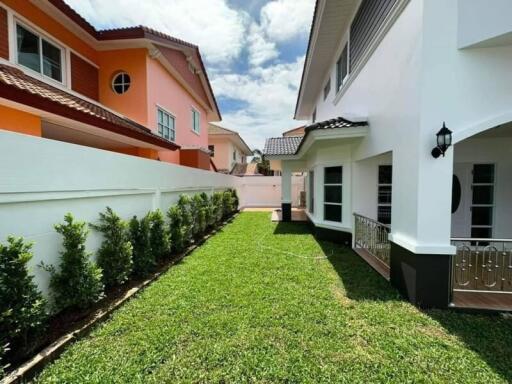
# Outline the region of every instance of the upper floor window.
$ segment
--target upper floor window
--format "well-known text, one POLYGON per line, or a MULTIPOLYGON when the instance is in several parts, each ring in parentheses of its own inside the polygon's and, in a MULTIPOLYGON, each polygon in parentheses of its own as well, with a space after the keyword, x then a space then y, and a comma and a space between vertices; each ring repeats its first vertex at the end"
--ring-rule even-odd
POLYGON ((213 145, 208 145, 208 148, 211 153, 211 156, 214 156, 215 154, 215 146, 213 145))
POLYGON ((233 151, 233 160, 236 161, 236 156, 237 158, 236 153, 237 155, 236 151, 237 150, 233 151))
POLYGON ((346 44, 343 49, 342 53, 341 53, 336 65, 336 79, 337 91, 340 91, 339 90, 345 81, 348 76, 348 44, 346 44))
POLYGON ((331 82, 330 78, 329 78, 324 88, 323 92, 323 96, 324 100, 326 99, 330 91, 331 87, 331 82))
POLYGON ((63 50, 43 37, 16 23, 17 55, 17 62, 21 65, 59 82, 63 83, 63 50))
POLYGON ((194 132, 199 134, 200 132, 200 117, 199 112, 194 109, 192 109, 192 129, 194 132))
POLYGON ((314 111, 313 110, 312 119, 312 123, 315 123, 316 121, 316 115, 317 111, 316 113, 316 107, 314 111))
POLYGON ((164 110, 160 108, 157 109, 158 119, 158 134, 164 138, 171 141, 175 142, 175 118, 171 114, 164 110))
POLYGON ((124 71, 116 73, 113 77, 112 82, 112 89, 115 93, 120 94, 127 92, 130 87, 131 83, 131 79, 129 74, 125 72, 124 71))

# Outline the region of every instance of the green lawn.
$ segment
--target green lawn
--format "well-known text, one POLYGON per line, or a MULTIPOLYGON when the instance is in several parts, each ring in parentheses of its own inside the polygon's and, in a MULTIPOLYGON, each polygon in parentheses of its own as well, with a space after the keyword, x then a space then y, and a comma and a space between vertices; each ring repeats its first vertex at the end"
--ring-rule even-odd
POLYGON ((350 250, 330 243, 317 242, 308 232, 306 225, 270 223, 268 213, 243 213, 231 224, 114 314, 112 319, 99 327, 87 338, 75 344, 57 361, 43 372, 38 381, 45 383, 117 383, 238 382, 383 383, 503 383, 512 381, 512 321, 496 316, 472 315, 440 311, 422 312, 401 299, 395 290, 350 250))

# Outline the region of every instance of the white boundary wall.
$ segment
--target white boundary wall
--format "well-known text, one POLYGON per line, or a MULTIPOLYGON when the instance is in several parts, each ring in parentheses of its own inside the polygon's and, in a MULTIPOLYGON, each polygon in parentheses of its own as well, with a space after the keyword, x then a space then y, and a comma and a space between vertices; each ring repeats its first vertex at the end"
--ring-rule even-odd
MULTIPOLYGON (((281 186, 282 180, 281 176, 248 176, 240 179, 239 191, 241 207, 281 207, 281 186)), ((292 206, 299 206, 300 202, 300 192, 305 190, 304 185, 305 176, 292 176, 292 206)))
MULTIPOLYGON (((78 221, 97 222, 99 212, 109 206, 124 219, 130 219, 133 215, 142 216, 151 210, 159 208, 165 213, 170 205, 174 204, 181 193, 210 193, 230 187, 238 187, 242 178, 129 156, 107 151, 24 135, 0 130, 0 242, 4 242, 8 235, 21 236, 34 243, 34 257, 30 263, 31 271, 42 290, 46 292, 48 284, 48 274, 36 266, 41 262, 57 264, 62 240, 61 236, 55 232, 53 225, 62 221, 65 214, 70 211, 78 221)), ((87 243, 87 250, 95 253, 101 242, 101 235, 91 231, 87 243)))

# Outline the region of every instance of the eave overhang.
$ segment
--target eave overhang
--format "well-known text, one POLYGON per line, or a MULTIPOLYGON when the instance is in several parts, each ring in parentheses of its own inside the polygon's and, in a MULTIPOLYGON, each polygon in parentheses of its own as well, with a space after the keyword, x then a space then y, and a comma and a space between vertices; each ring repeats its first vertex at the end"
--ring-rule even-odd
POLYGON ((351 19, 357 8, 359 0, 317 0, 312 23, 307 51, 296 106, 294 118, 298 120, 306 120, 310 118, 317 98, 323 88, 323 83, 333 61, 334 55, 338 51, 342 36, 349 27, 351 19))

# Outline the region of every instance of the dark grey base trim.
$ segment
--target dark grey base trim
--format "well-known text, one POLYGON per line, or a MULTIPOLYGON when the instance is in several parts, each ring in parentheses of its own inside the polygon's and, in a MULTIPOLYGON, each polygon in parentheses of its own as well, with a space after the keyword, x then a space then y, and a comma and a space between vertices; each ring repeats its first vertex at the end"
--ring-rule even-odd
POLYGON ((316 239, 325 241, 329 241, 334 243, 341 244, 347 246, 351 246, 352 242, 352 235, 350 232, 346 232, 341 230, 336 230, 319 227, 314 224, 308 216, 308 225, 310 226, 312 234, 314 235, 316 239))
POLYGON ((290 222, 292 217, 291 214, 291 203, 282 203, 281 207, 282 209, 282 221, 285 222, 290 222))
POLYGON ((392 285, 400 291, 402 295, 412 303, 422 308, 447 308, 451 300, 451 255, 429 254, 416 254, 400 246, 395 243, 391 242, 390 263, 390 281, 392 285))

